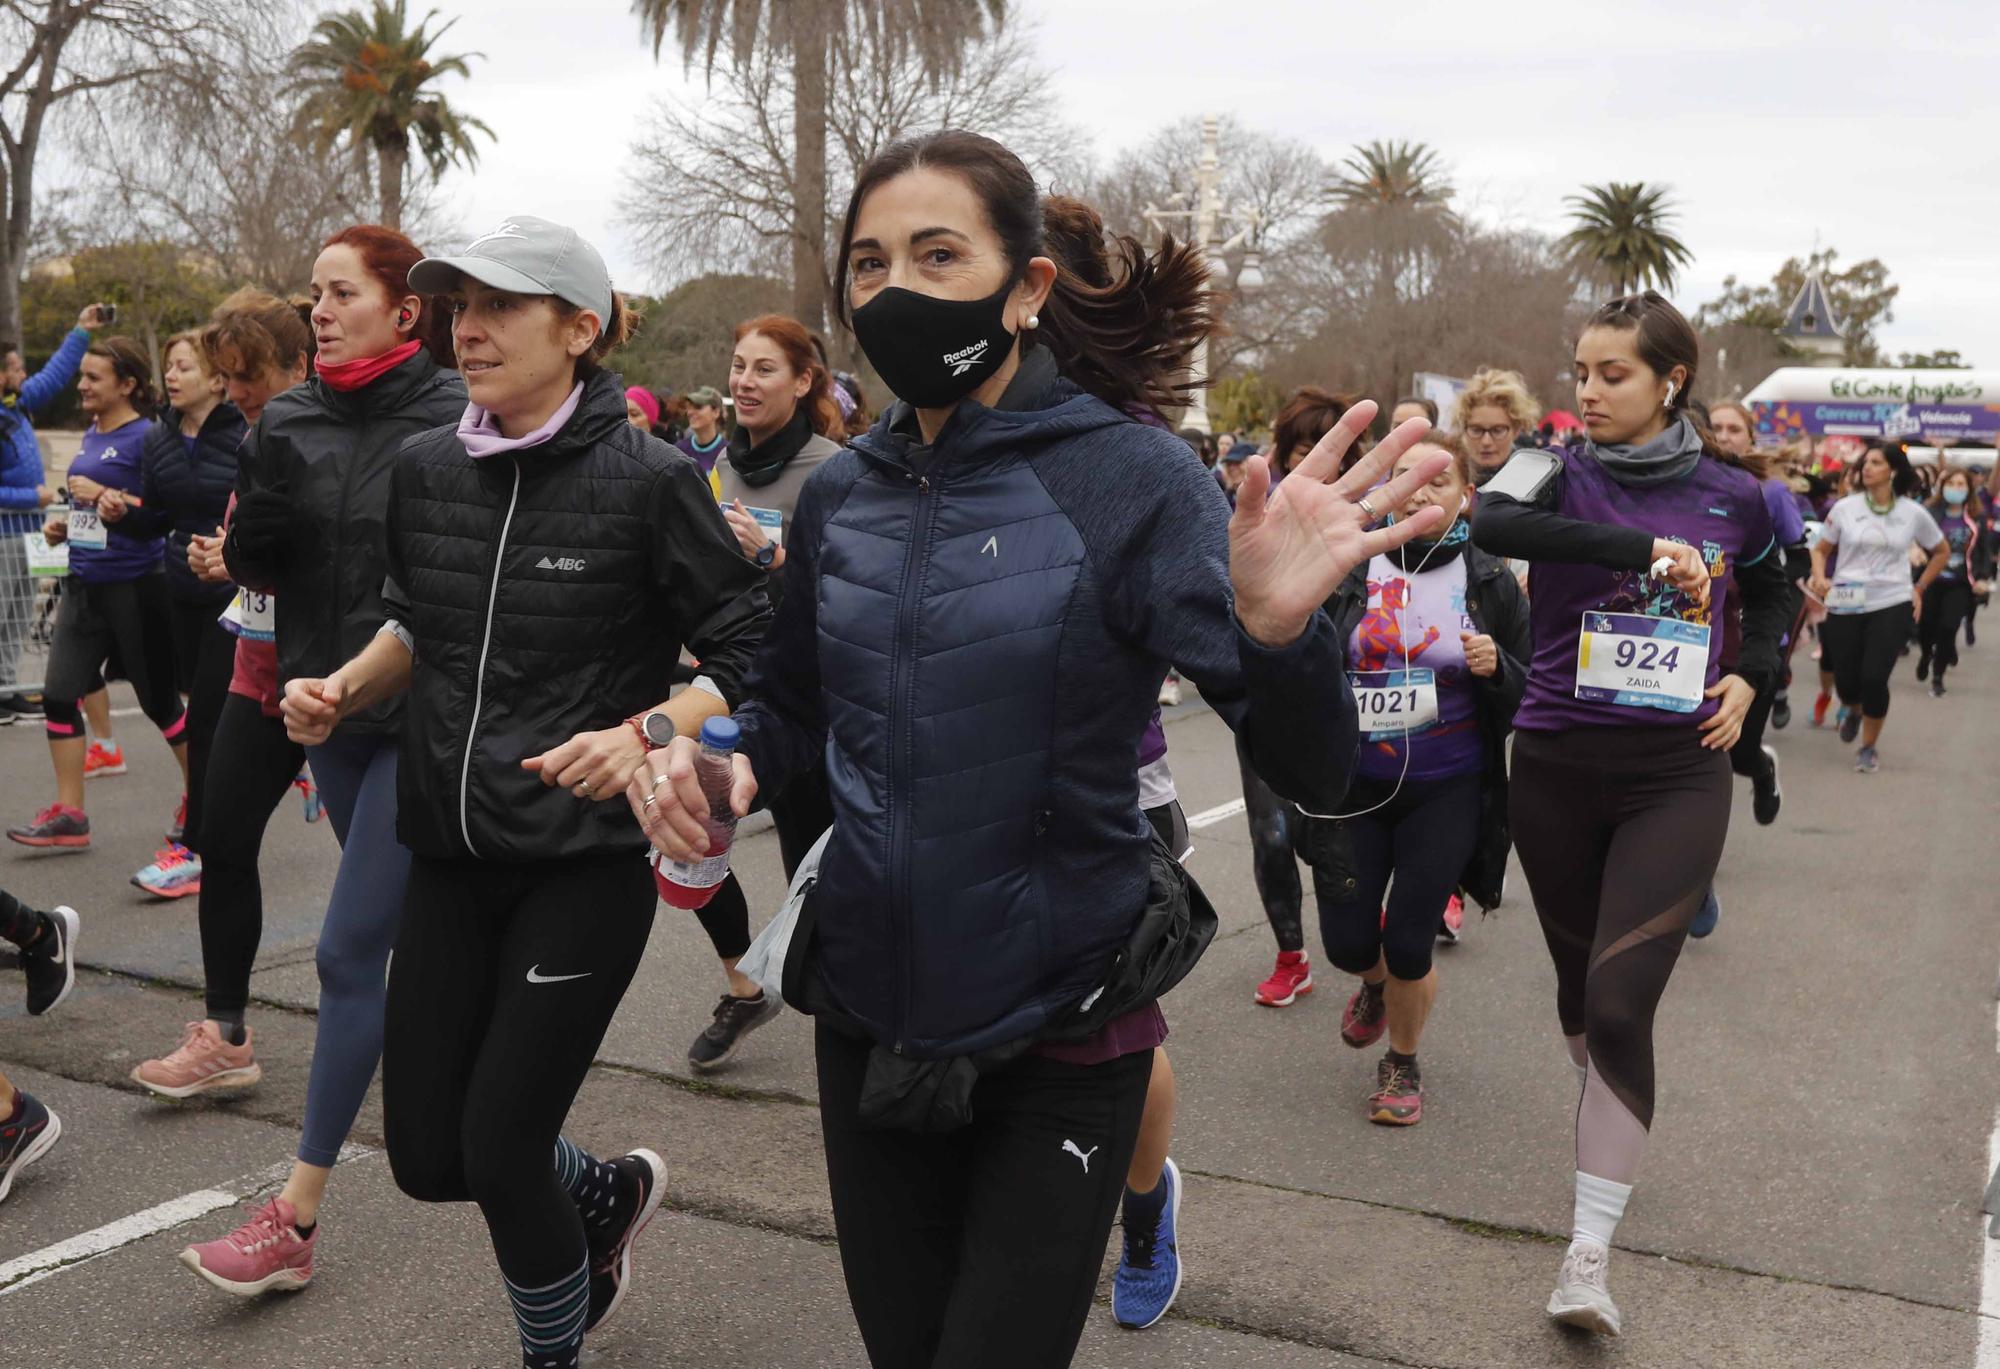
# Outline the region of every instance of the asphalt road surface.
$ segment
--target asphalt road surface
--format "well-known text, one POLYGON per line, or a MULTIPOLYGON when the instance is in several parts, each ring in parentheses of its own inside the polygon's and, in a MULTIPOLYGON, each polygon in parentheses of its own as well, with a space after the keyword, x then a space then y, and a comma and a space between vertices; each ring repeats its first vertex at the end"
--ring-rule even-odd
MULTIPOLYGON (((1252 889, 1235 762, 1224 727, 1199 705, 1177 710, 1168 732, 1185 806, 1201 825, 1193 868, 1223 914, 1223 935, 1166 1007, 1182 1100, 1174 1152, 1189 1181, 1181 1235, 1187 1281, 1172 1317, 1146 1333, 1121 1332, 1100 1307, 1076 1361, 1087 1366, 2000 1366, 2000 1283, 1978 1210, 1995 1151, 1995 984, 1996 642, 1971 650, 1944 701, 1923 694, 1903 668, 1877 776, 1853 774, 1850 749, 1800 716, 1773 739, 1784 759, 1785 809, 1774 828, 1755 827, 1740 786, 1717 935, 1688 949, 1659 1016, 1659 1106, 1651 1144, 1611 1270, 1627 1335, 1594 1343, 1551 1328, 1541 1313, 1569 1227, 1575 1085, 1553 1019, 1553 976, 1518 872, 1505 905, 1441 955, 1442 995, 1424 1046, 1427 1118, 1411 1131, 1370 1127, 1361 1111, 1376 1055, 1345 1049, 1336 1030, 1349 983, 1320 966, 1318 992, 1283 1011, 1251 1003, 1274 949, 1252 889)), ((151 856, 178 792, 168 754, 136 713, 118 719, 132 773, 89 784, 95 848, 72 856, 0 851, 0 885, 39 906, 69 902, 84 916, 79 990, 51 1017, 26 1018, 10 971, 0 973, 0 1063, 64 1116, 65 1138, 0 1207, 0 1338, 15 1360, 45 1366, 506 1366, 518 1362, 511 1323, 477 1212, 403 1200, 380 1153, 380 1105, 371 1099, 326 1204, 315 1283, 302 1294, 246 1305, 195 1280, 173 1255, 234 1225, 237 1203, 271 1189, 295 1145, 316 1005, 313 940, 338 855, 331 833, 286 801, 265 842, 266 920, 252 1016, 265 1083, 231 1101, 168 1105, 138 1093, 125 1074, 201 1014, 194 900, 154 903, 126 882, 151 856)), ((840 1279, 817 1136, 808 1022, 789 1014, 755 1036, 726 1074, 697 1082, 683 1058, 723 982, 695 921, 663 909, 642 968, 572 1117, 571 1133, 600 1152, 649 1144, 668 1158, 668 1215, 640 1244, 636 1293, 585 1354, 596 1365, 863 1365, 840 1279)), ((0 728, 0 794, 10 823, 44 803, 51 787, 40 733, 0 728)), ((738 844, 738 862, 761 918, 782 892, 774 837, 755 833, 738 844)))

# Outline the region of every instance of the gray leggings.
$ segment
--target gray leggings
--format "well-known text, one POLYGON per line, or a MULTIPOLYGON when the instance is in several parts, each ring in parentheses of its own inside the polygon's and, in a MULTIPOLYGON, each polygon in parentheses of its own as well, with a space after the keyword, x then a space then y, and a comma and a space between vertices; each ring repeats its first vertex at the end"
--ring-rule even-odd
POLYGON ((317 947, 316 959, 320 988, 318 1020, 298 1159, 312 1165, 331 1167, 348 1135, 382 1055, 387 962, 398 931, 410 856, 396 838, 397 743, 394 737, 344 736, 337 732, 325 744, 307 749, 313 772, 343 850, 317 947))

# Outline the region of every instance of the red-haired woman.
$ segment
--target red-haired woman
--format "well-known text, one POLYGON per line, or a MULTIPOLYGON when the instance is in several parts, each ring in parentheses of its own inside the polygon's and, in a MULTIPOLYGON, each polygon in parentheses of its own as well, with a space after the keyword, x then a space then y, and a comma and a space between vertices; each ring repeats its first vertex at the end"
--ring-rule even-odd
MULTIPOLYGON (((240 451, 238 501, 223 550, 233 580, 273 595, 279 681, 324 676, 361 650, 382 626, 387 510, 396 455, 407 437, 457 422, 467 394, 452 365, 448 319, 434 301, 410 292, 406 276, 424 253, 402 233, 372 225, 347 228, 327 239, 312 271, 314 377, 270 401, 240 451)), ((351 717, 340 734, 307 752, 343 849, 318 945, 319 1011, 301 1141, 290 1181, 237 1232, 183 1251, 182 1262, 220 1288, 243 1296, 302 1285, 311 1277, 318 1203, 381 1056, 386 965, 397 930, 410 857, 396 838, 396 757, 401 705, 394 700, 351 717)))
MULTIPOLYGON (((800 493, 811 474, 842 447, 826 434, 844 432, 830 376, 808 331, 793 318, 772 314, 746 320, 736 328, 729 387, 739 423, 711 473, 711 483, 744 554, 767 573, 773 602, 781 597, 785 560, 784 541, 800 493)), ((706 1074, 726 1066, 747 1034, 775 1017, 783 1008, 735 967, 750 945, 749 908, 733 874, 698 915, 727 975, 728 990, 687 1054, 691 1067, 706 1074)), ((813 767, 770 801, 787 879, 832 820, 822 767, 813 767)))

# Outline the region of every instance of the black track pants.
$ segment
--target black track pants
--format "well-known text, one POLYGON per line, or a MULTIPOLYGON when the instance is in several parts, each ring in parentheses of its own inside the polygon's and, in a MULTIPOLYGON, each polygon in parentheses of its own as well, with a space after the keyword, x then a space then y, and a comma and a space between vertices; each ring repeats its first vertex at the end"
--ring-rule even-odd
POLYGON ((1913 610, 1908 602, 1858 614, 1830 614, 1821 626, 1822 666, 1832 670, 1842 705, 1859 706, 1865 718, 1884 719, 1889 709, 1890 695, 1889 682, 1910 633, 1913 610))
POLYGON ((392 1170, 402 1191, 425 1202, 476 1201, 484 1214, 503 1275, 520 1288, 542 1288, 573 1273, 587 1257, 579 1209, 559 1182, 551 1159, 557 1136, 645 948, 657 903, 652 871, 639 852, 599 857, 519 865, 413 858, 389 977, 383 1069, 384 1124, 392 1170))
POLYGON ((218 617, 223 605, 175 600, 171 608, 178 678, 186 699, 185 737, 188 745, 187 810, 182 844, 199 854, 202 849, 200 831, 206 800, 204 776, 233 672, 236 638, 219 624, 218 617))
POLYGON ((1153 1063, 1150 1050, 1089 1067, 1030 1056, 980 1079, 972 1095, 973 1120, 961 1130, 935 1136, 863 1127, 857 1109, 870 1044, 821 1026, 817 1034, 818 1083, 828 1172, 842 1264, 857 1323, 874 1369, 1057 1369, 1070 1363, 1085 1325, 1137 1136, 1153 1063))
MULTIPOLYGON (((1557 1009, 1565 1036, 1584 1035, 1590 1067, 1634 1123, 1639 1139, 1650 1125, 1654 1100, 1653 1018, 1694 917, 1714 879, 1727 835, 1733 784, 1727 755, 1699 747, 1697 730, 1690 726, 1619 729, 1590 727, 1559 733, 1517 732, 1514 742, 1510 805, 1514 839, 1557 974, 1557 1009)), ((1635 1157, 1601 1158, 1590 1153, 1599 1138, 1586 1134, 1586 1117, 1579 1126, 1579 1169, 1617 1179, 1635 1157)))
POLYGON ((265 716, 256 700, 229 692, 222 702, 203 777, 202 887, 197 900, 208 1016, 217 1020, 242 1021, 262 928, 262 903, 258 861, 267 825, 304 762, 304 749, 287 738, 281 720, 265 716))

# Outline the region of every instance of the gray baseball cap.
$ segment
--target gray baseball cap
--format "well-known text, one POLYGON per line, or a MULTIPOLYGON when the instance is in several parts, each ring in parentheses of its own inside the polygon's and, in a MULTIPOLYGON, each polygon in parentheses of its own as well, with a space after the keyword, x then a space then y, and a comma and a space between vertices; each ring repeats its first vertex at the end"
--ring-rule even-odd
POLYGON ((407 278, 411 288, 422 294, 443 294, 454 288, 461 273, 492 288, 526 294, 552 295, 596 314, 602 324, 610 323, 613 289, 601 254, 574 230, 533 216, 513 216, 473 240, 457 255, 425 258, 412 267, 407 278))

